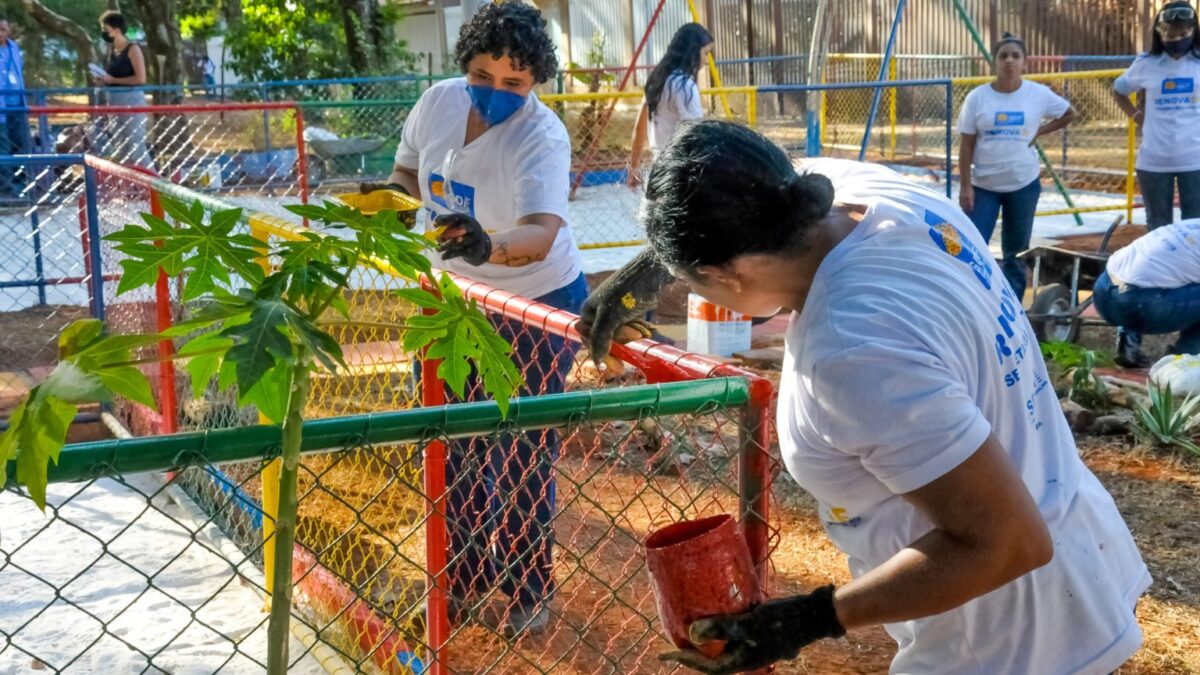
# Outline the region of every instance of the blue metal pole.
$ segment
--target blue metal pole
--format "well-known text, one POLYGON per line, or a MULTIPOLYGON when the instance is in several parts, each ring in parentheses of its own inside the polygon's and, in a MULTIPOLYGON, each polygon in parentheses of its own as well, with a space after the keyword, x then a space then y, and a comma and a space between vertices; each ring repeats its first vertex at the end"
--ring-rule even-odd
MULTIPOLYGON (((907 0, 899 0, 895 16, 891 26, 889 37, 886 46, 877 81, 882 82, 886 80, 895 45, 895 40, 907 0)), ((875 89, 866 125, 858 159, 863 162, 866 154, 875 117, 877 113, 882 95, 882 87, 875 89)))
POLYGON ((952 131, 953 93, 953 85, 951 81, 947 81, 944 86, 946 90, 945 141, 945 148, 946 194, 948 198, 952 198, 952 183, 953 177, 952 154, 952 148, 953 142, 952 131))
POLYGON ((93 294, 93 317, 103 321, 105 315, 104 298, 104 276, 102 266, 101 243, 101 237, 98 208, 98 194, 95 170, 90 166, 84 165, 85 179, 86 211, 87 228, 89 239, 89 246, 88 253, 90 260, 91 277, 90 281, 93 294))
POLYGON ((40 233, 40 225, 35 199, 35 204, 31 212, 31 221, 33 233, 33 239, 35 270, 35 278, 37 285, 39 306, 44 306, 47 304, 46 289, 44 270, 44 257, 40 233))

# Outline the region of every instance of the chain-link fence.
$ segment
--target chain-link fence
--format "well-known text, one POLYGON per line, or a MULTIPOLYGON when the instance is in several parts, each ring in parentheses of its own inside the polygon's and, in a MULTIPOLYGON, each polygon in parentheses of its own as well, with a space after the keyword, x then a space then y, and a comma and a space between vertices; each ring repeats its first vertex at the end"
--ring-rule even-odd
MULTIPOLYGON (((570 407, 570 419, 585 421, 600 398, 639 382, 696 381, 688 386, 704 388, 706 378, 735 375, 747 383, 749 400, 736 408, 703 410, 684 416, 635 415, 564 431, 543 426, 502 423, 484 433, 401 443, 350 446, 343 452, 302 461, 295 573, 311 571, 302 585, 305 609, 339 619, 320 633, 357 663, 390 663, 397 654, 437 652, 443 669, 467 672, 527 672, 572 666, 576 671, 653 670, 657 626, 636 547, 648 529, 682 517, 721 512, 739 512, 757 562, 764 565, 774 537, 768 522, 768 485, 777 465, 769 455, 771 384, 738 369, 646 341, 613 348, 628 372, 598 371, 580 349, 573 315, 458 278, 464 293, 488 313, 498 332, 513 344, 529 395, 564 393, 588 404, 570 407)), ((329 327, 346 354, 349 368, 315 374, 307 418, 436 406, 447 396, 432 364, 419 363, 401 348, 395 326, 414 310, 391 292, 405 285, 382 266, 361 266, 346 297, 353 324, 329 327)), ((274 506, 272 464, 220 464, 178 473, 174 478, 249 555, 268 557, 274 506)), ((140 434, 185 429, 210 430, 253 423, 256 414, 211 388, 194 400, 185 370, 158 363, 146 365, 162 415, 123 401, 113 409, 117 417, 140 434)), ((100 211, 105 228, 132 221, 138 209, 156 212, 155 191, 200 201, 211 210, 225 202, 89 157, 101 177, 100 211)), ((164 280, 155 291, 130 303, 130 320, 113 327, 118 331, 153 330, 187 317, 192 308, 177 304, 176 280, 164 280)), ((244 226, 260 239, 296 238, 300 226, 264 214, 246 213, 244 226)), ((174 349, 170 343, 146 349, 148 358, 174 349)), ((464 399, 485 400, 471 385, 464 399)))
MULTIPOLYGON (((345 533, 369 533, 377 558, 361 562, 375 571, 367 577, 344 576, 325 562, 343 543, 300 538, 293 574, 297 592, 289 672, 539 672, 663 671, 652 655, 665 647, 638 546, 652 528, 686 517, 719 512, 745 515, 732 476, 737 456, 709 456, 677 471, 640 468, 650 427, 690 439, 751 402, 751 388, 742 377, 635 387, 516 400, 506 420, 495 406, 456 406, 306 422, 304 432, 309 459, 302 474, 304 500, 320 495, 340 509, 345 533), (396 448, 410 448, 427 463, 461 438, 499 443, 515 429, 542 434, 555 430, 570 444, 571 456, 555 462, 561 488, 551 524, 555 533, 554 598, 545 600, 553 619, 542 629, 513 636, 497 628, 494 591, 474 600, 436 644, 423 631, 426 621, 449 615, 437 606, 445 592, 446 571, 429 566, 427 538, 437 538, 448 498, 410 482, 396 462, 396 448), (384 516, 369 495, 393 483, 412 493, 417 514, 397 522, 384 516), (348 457, 365 453, 379 457, 379 471, 354 487, 342 484, 331 469, 348 457), (410 596, 386 594, 383 581, 400 572, 414 577, 410 596), (366 507, 345 501, 348 494, 366 500, 366 507)), ((259 672, 265 661, 266 616, 261 610, 268 585, 257 570, 265 550, 262 523, 271 517, 256 506, 266 466, 280 441, 278 427, 253 427, 68 446, 50 470, 50 507, 46 517, 15 492, 0 493, 7 518, 0 574, 16 595, 0 619, 0 661, 6 671, 96 669, 106 672, 259 672), (219 488, 194 499, 177 486, 195 471, 211 476, 219 488), (215 465, 238 468, 236 473, 216 473, 215 465), (169 470, 166 478, 144 472, 169 470)))
POLYGON ((88 316, 103 316, 104 307, 99 282, 91 273, 100 260, 95 193, 97 184, 91 169, 83 169, 83 158, 78 155, 0 157, 0 296, 0 322, 5 328, 5 340, 0 346, 0 373, 46 367, 57 358, 56 335, 70 321, 88 316))
POLYGON ((42 139, 42 144, 60 153, 91 153, 121 164, 145 168, 182 185, 237 198, 252 206, 254 196, 306 199, 307 177, 304 162, 304 119, 296 105, 285 103, 255 103, 251 104, 88 106, 33 107, 27 110, 33 136, 42 139))

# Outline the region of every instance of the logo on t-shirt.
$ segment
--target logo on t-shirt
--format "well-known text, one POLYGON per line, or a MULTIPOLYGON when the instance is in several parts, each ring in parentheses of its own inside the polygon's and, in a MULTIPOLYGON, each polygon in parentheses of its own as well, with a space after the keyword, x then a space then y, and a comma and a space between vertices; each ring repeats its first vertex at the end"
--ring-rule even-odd
POLYGON ((929 235, 937 246, 956 259, 968 265, 982 285, 989 291, 992 287, 992 267, 989 262, 963 233, 939 216, 927 210, 924 220, 929 227, 929 235))
POLYGON ((1194 79, 1189 77, 1181 77, 1179 78, 1165 78, 1162 83, 1162 94, 1189 94, 1194 92, 1194 79))
POLYGON ((464 213, 475 218, 474 204, 475 190, 473 186, 467 185, 451 180, 448 186, 444 176, 432 172, 429 179, 430 185, 430 196, 433 202, 456 213, 464 213))
POLYGON ((995 126, 1022 126, 1025 124, 1024 111, 999 111, 995 113, 994 121, 995 126))

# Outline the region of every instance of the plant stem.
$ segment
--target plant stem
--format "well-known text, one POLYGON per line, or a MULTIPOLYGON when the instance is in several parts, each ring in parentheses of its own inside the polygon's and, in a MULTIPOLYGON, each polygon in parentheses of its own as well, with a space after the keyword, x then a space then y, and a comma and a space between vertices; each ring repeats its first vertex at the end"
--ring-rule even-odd
POLYGON ((275 523, 275 544, 274 571, 268 632, 268 675, 285 675, 288 667, 289 627, 293 585, 292 580, 293 549, 297 519, 297 478, 302 436, 303 412, 308 397, 310 356, 304 347, 297 346, 296 362, 301 365, 294 367, 286 414, 282 427, 282 446, 278 496, 278 510, 275 523))
POLYGON ((174 353, 167 356, 159 356, 147 357, 98 367, 97 370, 105 370, 121 368, 125 367, 159 363, 184 359, 215 353, 222 353, 228 351, 229 346, 219 346, 184 354, 174 353))

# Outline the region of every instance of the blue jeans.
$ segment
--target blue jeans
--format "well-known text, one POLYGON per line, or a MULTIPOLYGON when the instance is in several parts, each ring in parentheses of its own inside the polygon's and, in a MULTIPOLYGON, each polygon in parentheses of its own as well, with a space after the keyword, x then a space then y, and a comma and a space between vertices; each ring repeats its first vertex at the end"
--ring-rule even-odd
POLYGON ((997 192, 974 186, 975 199, 974 206, 968 215, 986 241, 990 241, 999 216, 1003 211, 1001 236, 1002 256, 1001 270, 1019 301, 1024 297, 1028 265, 1016 256, 1029 247, 1037 204, 1041 193, 1040 180, 1035 180, 1026 186, 1013 192, 997 192))
MULTIPOLYGON (((25 113, 17 112, 6 112, 0 118, 3 128, 0 132, 0 155, 26 154, 27 118, 25 113)), ((21 186, 16 183, 15 173, 18 167, 12 166, 2 166, 0 170, 0 195, 15 197, 20 193, 21 186)))
POLYGON ((1162 334, 1180 332, 1175 352, 1193 354, 1200 353, 1200 284, 1193 284, 1173 289, 1145 288, 1128 285, 1122 288, 1115 286, 1106 271, 1095 282, 1093 295, 1098 312, 1109 323, 1118 327, 1119 333, 1131 347, 1140 347, 1142 333, 1162 334))
MULTIPOLYGON (((554 588, 552 571, 553 527, 556 496, 553 472, 559 449, 558 430, 547 429, 518 433, 502 432, 490 437, 458 440, 448 444, 446 470, 446 513, 450 547, 448 569, 452 597, 465 599, 473 592, 485 592, 496 587, 522 606, 531 608, 552 595, 554 588)), ((488 315, 498 334, 515 347, 513 357, 525 380, 520 396, 562 393, 578 346, 566 339, 497 315, 488 315)), ((589 291, 582 273, 575 281, 535 301, 578 314, 589 291)), ((467 382, 467 401, 488 400, 473 374, 467 382)))
POLYGON ((1156 228, 1173 222, 1174 198, 1177 183, 1182 216, 1183 220, 1200 217, 1200 170, 1180 173, 1137 170, 1137 175, 1145 206, 1148 229, 1152 230, 1156 228))

